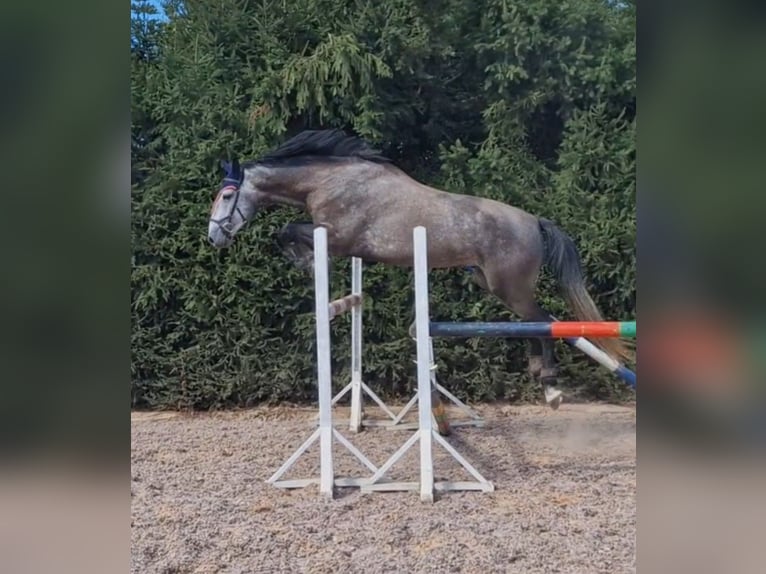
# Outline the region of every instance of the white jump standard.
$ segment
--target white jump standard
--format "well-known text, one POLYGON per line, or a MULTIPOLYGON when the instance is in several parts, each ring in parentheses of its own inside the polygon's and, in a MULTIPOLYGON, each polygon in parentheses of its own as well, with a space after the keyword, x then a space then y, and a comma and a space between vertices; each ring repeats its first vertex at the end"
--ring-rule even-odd
POLYGON ((425 228, 417 228, 413 235, 415 246, 415 273, 417 344, 417 400, 419 419, 418 428, 413 434, 384 465, 378 468, 333 426, 332 405, 348 391, 352 390, 352 411, 358 407, 357 416, 352 412, 352 426, 361 424, 361 394, 366 391, 380 406, 385 407, 377 397, 361 380, 361 307, 363 300, 361 289, 361 260, 353 261, 352 293, 333 302, 329 302, 329 272, 326 228, 319 227, 314 230, 314 266, 316 301, 317 377, 319 404, 319 425, 309 437, 266 482, 282 488, 300 488, 319 483, 321 495, 332 497, 334 487, 360 487, 363 492, 420 490, 422 501, 433 502, 435 491, 479 490, 489 492, 495 488, 440 435, 434 425, 431 400, 433 376, 431 340, 429 336, 428 275, 425 228), (352 381, 332 400, 331 348, 330 325, 331 318, 350 309, 352 313, 352 381), (434 482, 432 449, 434 440, 439 444, 475 478, 475 482, 466 481, 434 482), (318 438, 320 442, 320 477, 291 480, 279 480, 318 438), (337 439, 350 452, 373 474, 361 477, 335 477, 333 462, 333 439, 337 439), (385 476, 389 469, 419 440, 420 447, 419 481, 399 482, 388 480, 385 476))
POLYGON ((416 227, 413 232, 416 312, 417 369, 419 428, 375 473, 361 488, 363 492, 384 491, 419 490, 423 502, 434 502, 434 490, 449 491, 479 490, 486 492, 494 491, 494 485, 482 476, 434 427, 432 419, 431 402, 432 356, 429 332, 430 318, 428 296, 427 232, 424 227, 416 227), (433 468, 433 440, 440 445, 475 478, 475 482, 470 481, 450 482, 435 482, 433 468), (420 442, 420 482, 389 482, 384 479, 386 473, 416 442, 420 442))
MULTIPOLYGON (((374 392, 364 382, 362 378, 362 315, 363 311, 362 272, 362 262, 360 258, 352 257, 352 263, 351 294, 330 303, 330 320, 345 311, 351 309, 351 380, 332 400, 333 407, 351 390, 351 399, 350 416, 348 423, 350 431, 355 433, 360 432, 363 426, 372 426, 377 423, 389 421, 363 421, 362 402, 365 393, 393 420, 396 416, 374 392)), ((326 237, 326 232, 318 235, 315 230, 314 243, 323 242, 322 248, 327 252, 326 237)))
MULTIPOLYGON (((362 301, 361 293, 352 293, 352 305, 329 301, 329 271, 326 232, 325 228, 319 227, 314 230, 315 247, 314 252, 314 267, 316 298, 317 376, 319 407, 319 426, 311 435, 277 471, 267 481, 275 486, 285 488, 299 488, 319 483, 321 495, 332 497, 334 486, 361 486, 367 479, 363 477, 351 477, 335 478, 332 452, 333 436, 374 474, 378 468, 372 463, 332 425, 332 389, 330 320, 332 308, 336 314, 344 311, 351 307, 352 311, 360 308, 362 301), (318 438, 320 442, 320 477, 304 479, 279 481, 279 479, 318 438)), ((361 276, 361 262, 359 262, 359 273, 361 276)), ((350 300, 346 297, 338 301, 350 300)))

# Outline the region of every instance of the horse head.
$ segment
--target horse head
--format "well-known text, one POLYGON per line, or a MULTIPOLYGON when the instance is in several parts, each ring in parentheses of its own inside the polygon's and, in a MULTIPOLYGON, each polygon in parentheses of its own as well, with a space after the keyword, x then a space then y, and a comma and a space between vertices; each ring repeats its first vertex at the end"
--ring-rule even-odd
POLYGON ((251 219, 255 212, 255 205, 251 199, 252 192, 245 183, 245 173, 236 158, 229 162, 222 159, 221 164, 225 174, 217 193, 211 209, 208 232, 208 241, 214 246, 218 248, 228 247, 233 241, 235 234, 251 219))

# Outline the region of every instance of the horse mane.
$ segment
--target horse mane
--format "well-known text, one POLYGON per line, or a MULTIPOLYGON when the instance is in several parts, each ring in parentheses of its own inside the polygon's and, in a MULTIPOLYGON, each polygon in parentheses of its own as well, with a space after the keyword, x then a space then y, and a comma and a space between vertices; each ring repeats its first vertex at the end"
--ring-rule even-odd
POLYGON ((263 156, 253 164, 276 166, 301 165, 326 161, 330 158, 355 158, 380 163, 390 163, 390 159, 384 156, 381 152, 370 147, 368 143, 356 136, 351 136, 339 129, 329 129, 327 130, 305 130, 283 143, 279 147, 263 156))

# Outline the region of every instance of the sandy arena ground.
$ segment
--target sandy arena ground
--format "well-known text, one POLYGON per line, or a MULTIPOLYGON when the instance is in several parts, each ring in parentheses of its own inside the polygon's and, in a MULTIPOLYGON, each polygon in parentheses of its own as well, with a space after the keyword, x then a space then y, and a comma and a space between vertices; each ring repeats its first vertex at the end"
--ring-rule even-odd
MULTIPOLYGON (((355 489, 339 489, 334 500, 321 500, 316 486, 298 490, 280 490, 264 482, 310 434, 312 410, 280 407, 211 414, 139 413, 132 414, 132 573, 140 574, 286 573, 368 574, 463 573, 635 573, 636 495, 635 407, 564 404, 556 413, 543 407, 482 406, 477 409, 487 420, 484 428, 457 427, 449 440, 496 487, 495 493, 467 492, 438 494, 435 505, 422 504, 416 492, 361 494, 355 489)), ((339 428, 375 465, 381 465, 413 432, 374 428, 355 436, 339 428)), ((435 444, 435 479, 468 480, 468 475, 435 444)), ((318 477, 318 446, 316 442, 284 478, 318 477)), ((418 448, 412 449, 391 471, 390 477, 417 481, 418 448)), ((335 449, 337 475, 370 475, 339 445, 335 449)))

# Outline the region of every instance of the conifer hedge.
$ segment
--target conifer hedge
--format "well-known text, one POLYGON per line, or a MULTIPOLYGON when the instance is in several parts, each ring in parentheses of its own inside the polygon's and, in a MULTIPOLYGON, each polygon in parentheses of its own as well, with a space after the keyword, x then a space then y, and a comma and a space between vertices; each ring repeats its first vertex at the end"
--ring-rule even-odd
MULTIPOLYGON (((284 223, 306 218, 296 209, 282 208, 259 215, 228 250, 216 251, 206 241, 208 215, 223 157, 255 158, 304 128, 337 127, 362 135, 418 180, 453 191, 502 200, 553 220, 574 237, 582 255, 590 289, 607 319, 631 319, 635 312, 635 3, 600 0, 392 0, 387 2, 322 0, 190 0, 167 2, 167 18, 156 20, 148 3, 134 2, 131 39, 132 137, 132 404, 144 408, 210 408, 282 401, 301 402, 316 398, 312 277, 290 265, 277 248, 275 234, 284 223)), ((385 397, 409 395, 415 385, 414 344, 406 334, 413 317, 413 283, 410 271, 369 264, 365 268, 364 370, 366 382, 385 397)), ((539 399, 539 387, 525 377, 524 342, 498 339, 436 340, 440 379, 459 396, 470 401, 539 399)), ((481 292, 464 270, 432 273, 432 315, 439 320, 505 320, 513 317, 497 300, 481 292)), ((621 382, 562 344, 558 348, 563 386, 585 398, 619 399, 628 395, 621 382)), ((349 374, 349 317, 333 321, 334 367, 340 385, 349 374)), ((541 300, 556 316, 570 317, 548 276, 542 277, 541 300)), ((349 288, 349 261, 337 260, 332 287, 338 296, 349 288)))

